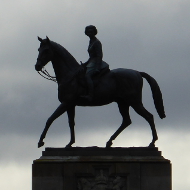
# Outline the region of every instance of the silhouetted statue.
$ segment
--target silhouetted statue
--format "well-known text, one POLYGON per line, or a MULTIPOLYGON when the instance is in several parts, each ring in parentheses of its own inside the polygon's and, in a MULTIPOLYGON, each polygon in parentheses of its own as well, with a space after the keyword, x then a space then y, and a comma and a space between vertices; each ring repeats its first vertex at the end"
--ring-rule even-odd
POLYGON ((81 66, 69 52, 62 46, 52 41, 51 42, 47 36, 45 40, 38 37, 40 43, 39 53, 35 67, 36 71, 41 71, 44 66, 51 60, 54 69, 58 86, 58 98, 61 104, 49 118, 46 123, 46 125, 38 143, 38 148, 44 145, 43 139, 44 139, 49 128, 53 121, 63 114, 63 113, 67 111, 71 135, 70 141, 66 147, 71 147, 74 142, 75 144, 75 134, 74 130, 75 122, 74 120, 75 116, 75 106, 101 106, 115 102, 118 104, 119 110, 122 116, 123 120, 121 125, 115 133, 111 136, 106 145, 106 147, 110 147, 113 141, 125 128, 131 124, 131 120, 129 114, 129 108, 130 106, 149 123, 151 128, 153 137, 151 143, 149 144, 150 148, 155 146, 155 142, 158 138, 154 122, 153 115, 145 109, 142 103, 142 95, 143 77, 147 80, 150 85, 152 92, 155 106, 160 118, 164 118, 165 114, 161 92, 156 80, 146 73, 133 70, 120 68, 109 71, 110 70, 100 72, 97 76, 92 76, 94 83, 93 97, 91 100, 81 97, 86 95, 86 88, 84 77, 86 73, 81 71, 81 66))
POLYGON ((89 45, 88 48, 89 57, 88 61, 83 64, 86 68, 86 73, 85 77, 87 82, 88 88, 88 95, 86 96, 81 96, 91 101, 92 101, 93 97, 94 87, 92 79, 93 76, 99 73, 100 73, 101 69, 108 67, 107 63, 106 63, 101 59, 103 58, 102 45, 100 41, 96 38, 96 35, 98 32, 95 26, 90 25, 85 28, 85 33, 90 39, 89 45))

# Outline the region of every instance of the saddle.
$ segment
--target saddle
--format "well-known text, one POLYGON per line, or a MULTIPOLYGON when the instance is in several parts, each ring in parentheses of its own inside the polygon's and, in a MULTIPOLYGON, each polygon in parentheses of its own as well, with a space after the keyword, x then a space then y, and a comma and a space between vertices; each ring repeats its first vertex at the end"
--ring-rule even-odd
MULTIPOLYGON (((103 76, 107 74, 109 71, 110 73, 109 65, 107 65, 107 66, 100 70, 100 72, 92 76, 92 80, 95 88, 99 83, 99 82, 103 76)), ((87 88, 87 86, 85 78, 85 74, 78 76, 79 81, 78 79, 79 84, 83 87, 86 88, 87 88)))

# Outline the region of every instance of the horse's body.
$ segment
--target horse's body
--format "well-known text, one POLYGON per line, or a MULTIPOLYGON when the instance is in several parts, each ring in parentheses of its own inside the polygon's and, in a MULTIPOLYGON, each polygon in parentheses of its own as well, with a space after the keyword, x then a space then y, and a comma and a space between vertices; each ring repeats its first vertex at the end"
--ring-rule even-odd
POLYGON ((85 94, 86 90, 85 86, 81 84, 80 76, 83 75, 79 72, 81 67, 72 55, 64 48, 58 44, 49 40, 48 38, 44 39, 38 38, 41 43, 39 50, 39 55, 35 67, 38 72, 51 60, 53 66, 58 84, 58 98, 61 103, 59 107, 55 111, 49 118, 46 123, 46 125, 38 144, 38 148, 44 145, 43 139, 44 139, 49 128, 53 121, 61 115, 66 111, 67 111, 69 123, 71 134, 71 139, 69 143, 66 147, 70 147, 75 141, 75 136, 74 132, 75 120, 74 122, 75 114, 75 106, 100 106, 108 104, 115 102, 118 104, 119 110, 123 118, 122 124, 115 133, 111 136, 106 145, 106 147, 110 147, 112 145, 112 141, 129 125, 131 124, 129 113, 129 108, 130 106, 140 115, 147 120, 151 128, 153 137, 151 142, 149 146, 154 146, 156 140, 158 139, 153 117, 153 115, 147 111, 144 107, 142 103, 142 94, 143 78, 147 78, 146 79, 150 85, 153 95, 155 106, 160 118, 164 118, 165 114, 164 109, 161 91, 156 81, 149 75, 143 72, 139 72, 134 70, 126 69, 116 69, 106 73, 100 78, 98 79, 98 83, 94 89, 94 96, 92 102, 80 97, 85 94))

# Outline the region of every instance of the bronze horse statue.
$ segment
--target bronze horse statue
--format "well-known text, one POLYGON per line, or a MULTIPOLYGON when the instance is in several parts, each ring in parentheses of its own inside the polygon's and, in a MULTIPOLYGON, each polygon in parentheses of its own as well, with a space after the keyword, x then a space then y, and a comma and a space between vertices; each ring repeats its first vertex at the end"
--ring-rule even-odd
POLYGON ((139 72, 134 70, 118 68, 104 73, 102 76, 96 77, 95 81, 94 96, 92 102, 81 97, 86 93, 86 87, 83 79, 85 73, 81 71, 81 66, 71 54, 62 46, 52 41, 51 42, 47 36, 45 40, 38 37, 40 44, 39 53, 35 67, 36 71, 41 71, 46 64, 51 61, 53 66, 58 86, 58 98, 61 103, 51 116, 48 119, 45 126, 38 143, 38 148, 44 145, 43 139, 44 139, 49 128, 53 121, 63 114, 66 111, 68 115, 68 121, 70 129, 70 135, 71 133, 70 142, 66 146, 67 148, 72 147, 72 144, 75 143, 75 133, 74 129, 75 123, 75 106, 101 106, 116 102, 118 105, 120 113, 123 119, 122 124, 106 143, 106 147, 111 147, 113 141, 125 128, 131 124, 131 120, 129 114, 129 108, 130 106, 149 123, 152 133, 152 140, 148 147, 155 147, 155 142, 158 138, 154 122, 153 115, 145 109, 142 103, 142 95, 143 77, 147 80, 151 88, 155 107, 161 119, 165 118, 165 113, 163 103, 162 94, 156 80, 145 72, 139 72))

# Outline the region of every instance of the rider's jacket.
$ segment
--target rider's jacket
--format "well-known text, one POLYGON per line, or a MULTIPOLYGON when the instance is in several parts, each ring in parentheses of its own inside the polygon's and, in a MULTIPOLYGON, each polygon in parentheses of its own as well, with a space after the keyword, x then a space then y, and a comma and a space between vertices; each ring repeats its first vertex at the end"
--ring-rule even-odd
POLYGON ((102 45, 100 41, 96 38, 92 40, 91 39, 88 47, 89 58, 87 62, 86 61, 87 72, 89 72, 95 70, 100 70, 108 66, 108 64, 106 62, 102 61, 103 55, 102 49, 102 45))

